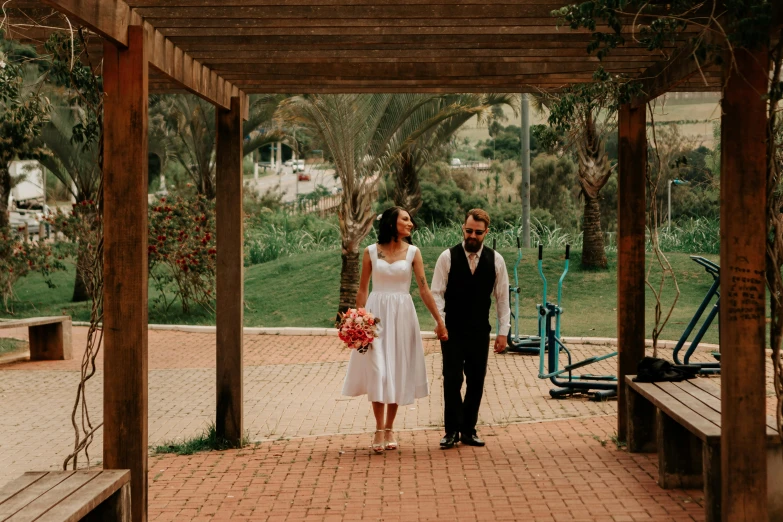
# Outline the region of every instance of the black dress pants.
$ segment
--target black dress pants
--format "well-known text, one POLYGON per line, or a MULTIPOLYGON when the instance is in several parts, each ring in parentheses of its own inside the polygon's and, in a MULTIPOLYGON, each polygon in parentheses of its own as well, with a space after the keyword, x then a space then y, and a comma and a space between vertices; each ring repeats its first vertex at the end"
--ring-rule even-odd
POLYGON ((482 396, 487 365, 490 339, 489 334, 470 335, 450 334, 450 340, 441 342, 443 360, 444 416, 446 433, 459 432, 465 436, 474 435, 482 396), (461 390, 464 373, 466 384, 466 392, 463 400, 461 390))

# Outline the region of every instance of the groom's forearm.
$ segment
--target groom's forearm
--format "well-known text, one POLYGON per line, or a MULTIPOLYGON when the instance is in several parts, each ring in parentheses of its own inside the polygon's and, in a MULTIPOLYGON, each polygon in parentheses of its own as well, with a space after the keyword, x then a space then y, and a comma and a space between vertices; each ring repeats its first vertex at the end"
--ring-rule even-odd
POLYGON ((447 278, 450 267, 450 259, 449 252, 447 249, 438 259, 433 275, 431 289, 431 293, 435 303, 439 315, 445 323, 445 295, 447 278))

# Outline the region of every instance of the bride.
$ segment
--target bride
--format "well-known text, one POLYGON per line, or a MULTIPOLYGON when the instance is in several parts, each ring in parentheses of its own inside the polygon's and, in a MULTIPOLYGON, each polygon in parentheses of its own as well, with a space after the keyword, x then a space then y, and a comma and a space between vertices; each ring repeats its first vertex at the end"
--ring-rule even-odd
POLYGON ((350 358, 342 392, 346 396, 368 395, 377 424, 371 447, 377 453, 398 448, 392 431, 398 405, 406 405, 428 395, 428 384, 418 318, 410 293, 411 277, 414 272, 421 299, 436 321, 436 333, 440 339, 447 340, 446 329, 428 285, 424 270, 423 260, 419 249, 412 245, 410 238, 414 224, 408 212, 399 207, 390 207, 381 216, 377 243, 369 246, 364 250, 360 283, 356 301, 357 308, 363 307, 380 319, 380 332, 370 349, 364 354, 353 351, 350 358), (372 275, 373 289, 368 298, 369 284, 372 275))

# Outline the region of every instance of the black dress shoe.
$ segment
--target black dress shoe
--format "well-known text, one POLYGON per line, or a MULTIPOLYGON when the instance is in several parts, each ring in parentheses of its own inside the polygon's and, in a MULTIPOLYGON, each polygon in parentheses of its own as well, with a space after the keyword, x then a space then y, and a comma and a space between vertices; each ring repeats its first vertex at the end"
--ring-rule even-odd
POLYGON ((481 447, 485 446, 485 442, 482 440, 475 434, 467 435, 463 434, 460 440, 462 443, 467 445, 481 447))
POLYGON ((445 449, 452 448, 459 440, 459 432, 452 432, 447 434, 440 440, 440 446, 445 449))

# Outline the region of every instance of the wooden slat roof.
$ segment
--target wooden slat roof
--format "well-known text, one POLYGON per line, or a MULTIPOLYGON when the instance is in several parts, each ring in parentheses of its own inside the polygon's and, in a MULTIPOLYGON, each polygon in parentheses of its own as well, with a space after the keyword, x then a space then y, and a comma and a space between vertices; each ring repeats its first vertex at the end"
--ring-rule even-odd
MULTIPOLYGON (((396 2, 361 0, 125 0, 133 16, 152 26, 172 43, 221 78, 245 92, 534 92, 540 89, 556 89, 571 83, 589 81, 600 62, 585 51, 591 34, 558 26, 549 12, 567 3, 563 0, 400 0, 396 2)), ((661 58, 631 45, 613 52, 602 63, 606 70, 636 78, 661 58)), ((677 90, 720 90, 720 73, 706 71, 707 85, 701 77, 677 85, 677 90)), ((166 92, 183 88, 164 75, 152 74, 150 91, 166 92)), ((41 8, 43 4, 30 0, 14 0, 6 7, 41 8)))

